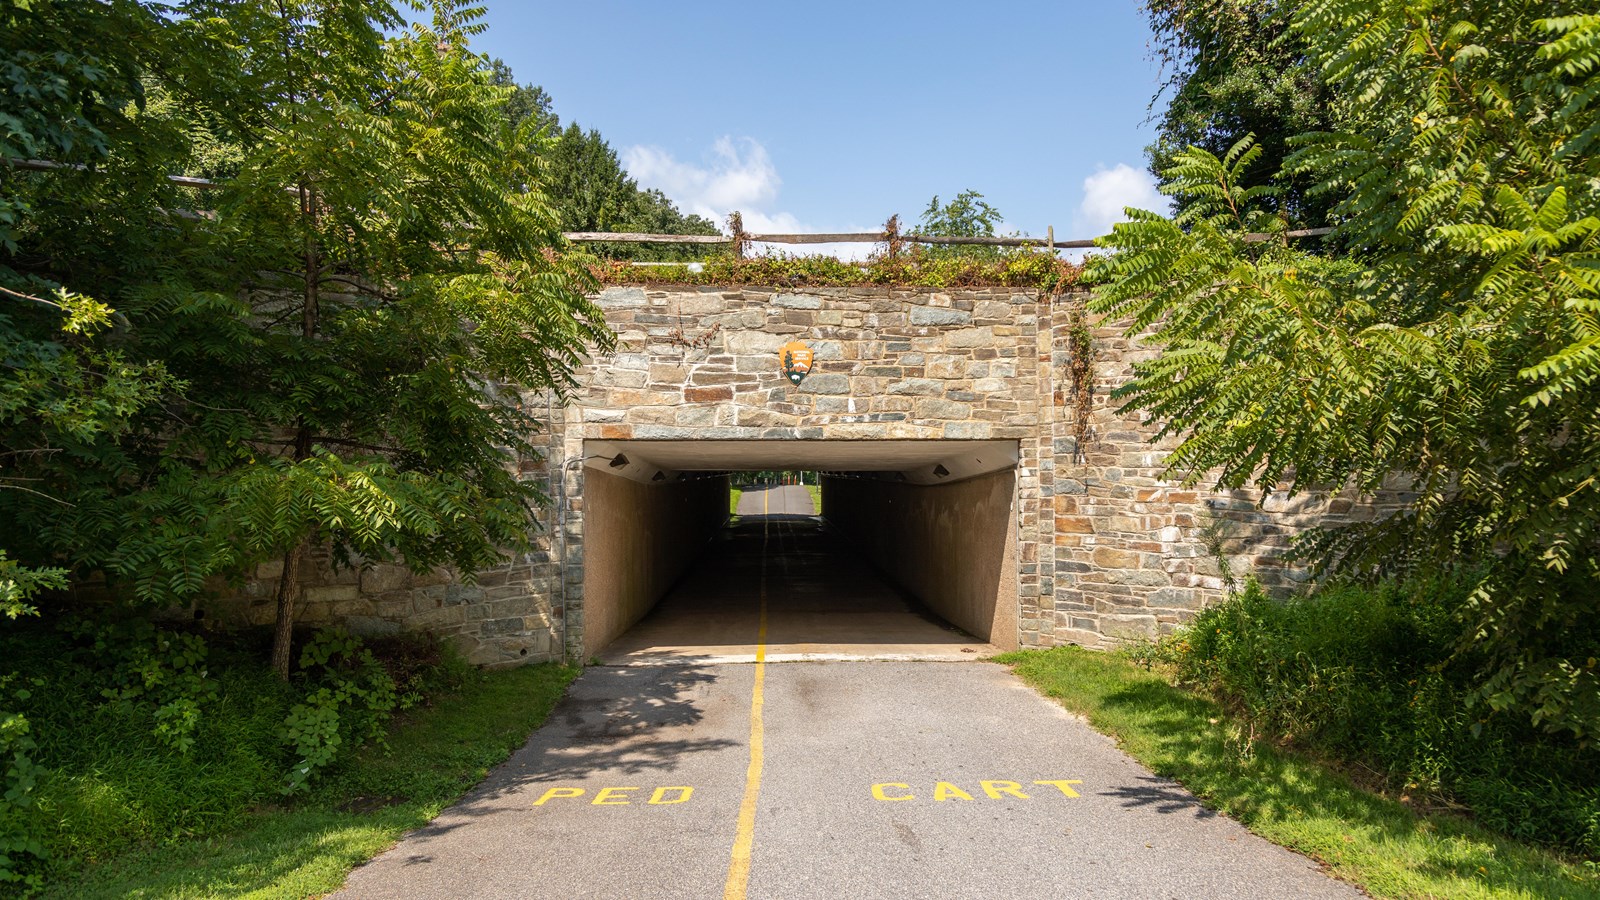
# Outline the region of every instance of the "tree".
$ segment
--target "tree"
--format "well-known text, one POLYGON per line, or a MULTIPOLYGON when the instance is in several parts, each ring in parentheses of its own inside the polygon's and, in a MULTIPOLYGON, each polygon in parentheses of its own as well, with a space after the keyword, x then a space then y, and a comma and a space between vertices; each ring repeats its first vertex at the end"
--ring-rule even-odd
POLYGON ((531 122, 534 131, 553 133, 559 131, 560 120, 553 110, 553 98, 540 86, 528 84, 519 86, 510 67, 502 60, 496 59, 491 62, 491 83, 495 86, 511 90, 503 106, 504 111, 513 127, 520 127, 526 122, 531 122))
POLYGON ((1094 309, 1130 319, 1130 336, 1148 327, 1162 355, 1136 367, 1134 380, 1119 393, 1129 406, 1159 417, 1182 440, 1167 462, 1173 475, 1231 486, 1288 484, 1295 491, 1347 484, 1369 493, 1399 475, 1417 497, 1402 513, 1378 523, 1322 534, 1306 548, 1352 576, 1458 564, 1479 578, 1471 604, 1458 611, 1458 663, 1477 667, 1480 699, 1494 710, 1514 709, 1541 726, 1590 738, 1600 728, 1600 479, 1600 119, 1600 17, 1559 0, 1453 3, 1312 0, 1297 10, 1293 24, 1337 95, 1354 98, 1345 130, 1308 136, 1285 170, 1310 176, 1332 198, 1341 256, 1324 255, 1285 239, 1267 186, 1250 186, 1247 173, 1263 154, 1247 138, 1221 158, 1198 147, 1175 154, 1164 189, 1186 201, 1175 219, 1139 211, 1103 242, 1115 254, 1093 260, 1090 276, 1101 282, 1094 309))
MULTIPOLYGON (((596 129, 585 131, 575 122, 562 131, 549 94, 537 85, 516 85, 509 66, 495 60, 494 77, 496 84, 515 85, 505 108, 514 126, 530 121, 536 132, 550 141, 541 153, 548 161, 542 185, 558 213, 565 231, 714 235, 721 233, 714 223, 698 215, 683 215, 660 190, 642 190, 622 166, 617 154, 596 129)), ((651 245, 596 243, 585 246, 604 258, 665 260, 699 258, 705 254, 695 245, 651 245)))
MULTIPOLYGON (((1152 172, 1159 175, 1175 164, 1177 155, 1194 145, 1220 157, 1246 135, 1253 135, 1268 161, 1281 162, 1290 154, 1289 138, 1334 127, 1332 97, 1308 51, 1306 37, 1289 26, 1298 3, 1287 0, 1146 0, 1145 11, 1155 37, 1155 53, 1168 77, 1161 90, 1171 96, 1158 119, 1157 139, 1148 149, 1152 172)), ((1264 208, 1278 211, 1298 227, 1319 227, 1326 224, 1330 201, 1309 195, 1314 182, 1309 176, 1287 177, 1268 166, 1256 166, 1241 174, 1246 188, 1273 182, 1281 191, 1262 200, 1264 208)), ((1174 201, 1183 204, 1188 199, 1179 195, 1174 201)))
MULTIPOLYGON (((114 309, 63 284, 29 278, 7 265, 17 255, 19 232, 35 212, 33 183, 42 177, 12 167, 19 162, 44 159, 66 167, 105 164, 114 145, 133 130, 129 112, 145 104, 142 65, 161 56, 155 17, 148 8, 133 2, 110 2, 97 9, 71 3, 8 4, 0 13, 0 49, 6 62, 0 69, 0 212, 0 378, 0 498, 25 496, 60 504, 27 474, 41 460, 57 454, 92 465, 107 443, 128 430, 130 418, 172 385, 159 362, 135 364, 104 338, 115 322, 127 323, 114 309)), ((9 541, 0 544, 0 612, 10 618, 37 612, 31 601, 44 590, 65 588, 66 572, 48 554, 33 558, 33 567, 8 558, 9 541)))
POLYGON ((189 62, 180 68, 141 67, 174 101, 160 112, 133 118, 139 134, 109 144, 107 171, 40 172, 27 186, 34 213, 22 222, 6 284, 66 284, 115 304, 129 325, 105 340, 134 365, 158 366, 172 382, 92 465, 66 451, 36 455, 25 471, 44 497, 0 491, 0 518, 18 523, 18 560, 62 558, 80 571, 101 569, 129 601, 164 607, 200 598, 210 576, 239 577, 267 559, 282 560, 273 666, 288 674, 298 571, 321 546, 340 564, 399 559, 419 570, 450 564, 466 575, 529 543, 541 492, 517 473, 536 427, 524 392, 565 389, 585 349, 611 339, 599 312, 584 297, 594 286, 582 263, 564 250, 559 221, 539 187, 543 166, 530 122, 513 128, 489 64, 467 49, 483 11, 446 0, 431 3, 431 24, 405 25, 387 2, 256 4, 229 0, 183 4, 155 27, 189 62), (237 146, 236 174, 205 194, 172 184, 162 175, 195 165, 198 129, 237 146))
MULTIPOLYGON (((995 237, 995 227, 1004 220, 1000 211, 985 202, 982 194, 970 189, 960 193, 947 204, 941 206, 938 195, 932 197, 917 226, 917 233, 933 236, 956 237, 995 237)), ((922 251, 933 256, 957 256, 969 258, 995 258, 1001 255, 1001 247, 976 245, 929 245, 922 251)))

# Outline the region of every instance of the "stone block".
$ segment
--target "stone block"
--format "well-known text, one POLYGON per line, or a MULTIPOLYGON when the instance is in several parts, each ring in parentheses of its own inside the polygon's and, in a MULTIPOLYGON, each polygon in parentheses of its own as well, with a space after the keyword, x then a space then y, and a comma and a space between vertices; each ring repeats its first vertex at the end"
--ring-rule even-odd
POLYGON ((815 374, 806 378, 799 387, 799 391, 803 393, 834 395, 844 395, 850 393, 850 380, 848 376, 841 374, 815 374))
POLYGON ((360 572, 359 588, 362 594, 371 595, 397 590, 406 586, 410 581, 410 572, 402 566, 384 565, 374 565, 360 572))
POLYGON ((700 403, 730 401, 733 399, 733 391, 731 387, 724 385, 723 386, 701 387, 689 387, 684 390, 683 397, 686 402, 693 403, 700 403))
POLYGON ((952 309, 946 309, 923 306, 916 306, 911 309, 910 316, 910 323, 915 326, 932 326, 970 323, 972 318, 970 313, 952 309))
POLYGON ((595 304, 601 308, 610 310, 639 308, 647 306, 648 302, 647 295, 643 289, 636 287, 610 287, 601 291, 595 299, 595 304))
POLYGON ((930 420, 964 420, 970 417, 973 408, 968 404, 954 401, 935 399, 918 401, 915 405, 914 411, 917 419, 930 420))
POLYGON ((358 599, 360 595, 360 589, 358 585, 324 585, 320 586, 308 587, 303 594, 306 603, 331 603, 337 601, 358 599))
POLYGON ((818 296, 805 294, 777 294, 771 301, 773 305, 793 309, 819 309, 822 304, 822 298, 818 296))
POLYGON ((952 348, 991 348, 996 345, 995 326, 982 326, 951 331, 944 336, 945 345, 952 348))
POLYGON ((1171 578, 1164 572, 1142 569, 1115 569, 1106 573, 1108 582, 1115 584, 1135 585, 1150 587, 1159 587, 1171 585, 1171 578))
POLYGON ((716 415, 717 411, 715 407, 704 406, 681 408, 675 411, 674 424, 678 426, 710 426, 716 424, 716 415))
POLYGON ((1099 625, 1100 632, 1107 637, 1121 641, 1156 640, 1160 635, 1159 621, 1155 615, 1143 614, 1109 614, 1100 616, 1099 625))
POLYGON ((938 380, 926 378, 911 378, 889 384, 888 389, 889 394, 903 394, 927 396, 938 396, 944 392, 944 383, 938 380))
POLYGON ((973 315, 978 319, 1009 319, 1013 313, 1011 304, 999 301, 985 300, 974 304, 973 315))
POLYGON ((488 636, 518 634, 528 630, 528 625, 526 619, 521 617, 491 619, 483 621, 479 627, 481 635, 488 636))
POLYGON ((699 294, 683 297, 677 300, 675 312, 684 315, 700 316, 722 312, 728 307, 728 302, 719 295, 711 294, 699 294))
POLYGON ((1094 563, 1099 567, 1113 569, 1130 569, 1137 568, 1139 563, 1139 555, 1134 552, 1103 547, 1095 549, 1092 558, 1094 563))
POLYGON ((1056 627, 1054 631, 1054 637, 1057 643, 1070 643, 1093 649, 1100 647, 1104 640, 1101 634, 1090 630, 1073 628, 1066 628, 1056 627))
POLYGON ((776 370, 778 366, 777 351, 786 341, 786 337, 761 331, 733 331, 728 333, 724 339, 728 352, 737 356, 761 356, 770 358, 762 368, 770 368, 776 370))
POLYGON ((1190 589, 1174 587, 1166 587, 1151 593, 1147 599, 1149 606, 1188 609, 1198 609, 1201 605, 1201 595, 1196 591, 1190 589))
POLYGON ((953 422, 946 425, 944 431, 944 437, 948 439, 987 439, 991 437, 992 426, 982 422, 953 422))
POLYGON ((958 356, 938 354, 931 354, 926 357, 925 374, 932 378, 941 378, 950 379, 963 377, 967 364, 967 359, 958 356))

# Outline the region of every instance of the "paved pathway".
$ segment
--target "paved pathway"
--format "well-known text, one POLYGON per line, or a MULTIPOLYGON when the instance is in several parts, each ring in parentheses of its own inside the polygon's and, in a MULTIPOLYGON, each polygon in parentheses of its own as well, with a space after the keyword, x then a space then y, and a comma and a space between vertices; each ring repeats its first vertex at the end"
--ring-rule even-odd
MULTIPOLYGON (((1143 769, 1101 736, 995 664, 879 661, 767 663, 758 663, 590 667, 528 744, 457 805, 351 876, 340 897, 357 898, 1008 898, 1358 898, 1361 893, 1318 872, 1314 863, 1251 835, 1233 821, 1206 810, 1180 787, 1143 769)), ((797 521, 764 522, 770 552, 750 580, 761 609, 781 604, 787 585, 778 575, 800 545, 797 521)))
POLYGON ((795 485, 783 485, 764 487, 752 487, 742 491, 735 513, 741 516, 757 516, 790 515, 811 516, 816 514, 811 494, 805 486, 795 485))
MULTIPOLYGON (((762 615, 767 621, 765 656, 768 661, 859 660, 969 660, 995 654, 999 650, 938 619, 893 586, 847 547, 844 540, 813 519, 788 515, 743 518, 718 536, 697 566, 640 623, 598 654, 605 665, 754 662, 762 615), (768 562, 768 578, 783 589, 771 591, 764 609, 755 586, 762 576, 763 544, 782 547, 782 554, 768 562)), ((803 487, 781 489, 800 492, 809 506, 803 487)))

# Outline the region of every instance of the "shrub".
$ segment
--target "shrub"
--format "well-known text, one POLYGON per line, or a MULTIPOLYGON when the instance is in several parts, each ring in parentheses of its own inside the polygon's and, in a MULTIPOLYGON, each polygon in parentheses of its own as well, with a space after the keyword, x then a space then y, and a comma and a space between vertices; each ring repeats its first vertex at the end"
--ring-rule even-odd
POLYGON ((384 732, 393 711, 411 707, 421 699, 422 672, 412 672, 403 686, 360 640, 340 629, 321 630, 302 652, 299 667, 309 686, 304 698, 291 708, 285 720, 284 735, 299 759, 289 771, 283 793, 302 791, 309 780, 332 763, 344 749, 353 749, 369 742, 384 743, 384 732))
POLYGON ((1461 612, 1470 597, 1473 580, 1466 572, 1372 585, 1335 584, 1311 596, 1278 602, 1253 583, 1223 603, 1201 612, 1189 626, 1143 653, 1148 661, 1167 663, 1179 681, 1206 689, 1244 716, 1253 738, 1294 745, 1340 760, 1411 796, 1465 804, 1482 822, 1512 836, 1541 842, 1591 856, 1600 856, 1600 752, 1580 738, 1535 729, 1524 714, 1495 711, 1475 698, 1472 675, 1480 661, 1459 652, 1461 612))
POLYGON ((0 637, 0 657, 22 674, 0 688, 0 727, 0 772, 5 773, 5 798, 0 800, 0 893, 19 880, 25 891, 84 863, 102 860, 141 843, 158 844, 228 830, 265 802, 277 802, 286 784, 302 785, 367 741, 383 738, 392 714, 460 681, 464 664, 429 639, 385 638, 368 647, 347 634, 326 631, 308 640, 295 681, 285 685, 267 667, 264 635, 199 633, 138 619, 114 623, 13 623, 0 637), (296 722, 322 730, 288 739, 296 722), (300 773, 313 752, 321 753, 312 766, 300 773))

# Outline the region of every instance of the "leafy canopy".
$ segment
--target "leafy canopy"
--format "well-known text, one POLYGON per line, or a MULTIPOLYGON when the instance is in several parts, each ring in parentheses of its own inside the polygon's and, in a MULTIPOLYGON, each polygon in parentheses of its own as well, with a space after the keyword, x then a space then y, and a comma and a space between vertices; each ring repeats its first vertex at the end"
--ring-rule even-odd
POLYGON ((1463 562, 1483 572, 1461 622, 1460 659, 1478 667, 1480 700, 1585 738, 1600 732, 1600 344, 1600 20, 1581 3, 1535 0, 1458 3, 1313 0, 1299 5, 1292 24, 1343 105, 1344 129, 1303 137, 1285 170, 1310 177, 1331 203, 1341 255, 1327 255, 1285 240, 1271 185, 1251 184, 1248 173, 1262 152, 1247 138, 1221 157, 1197 146, 1175 154, 1163 188, 1184 202, 1176 220, 1140 211, 1102 242, 1116 253, 1093 261, 1088 275, 1101 283, 1093 308, 1127 320, 1163 353, 1138 366, 1121 399, 1164 420, 1181 441, 1168 462, 1173 475, 1230 486, 1287 484, 1295 491, 1347 485, 1368 493, 1398 482, 1415 496, 1403 512, 1384 521, 1319 535, 1307 548, 1348 573, 1371 573, 1463 562), (1247 241, 1248 232, 1268 232, 1269 241, 1247 241))
MULTIPOLYGON (((1177 162, 1177 155, 1195 145, 1220 157, 1245 136, 1252 135, 1274 165, 1288 156, 1290 139, 1300 134, 1331 129, 1336 119, 1332 97, 1308 51, 1305 36, 1290 27, 1297 4, 1288 0, 1146 0, 1143 7, 1155 38, 1154 53, 1167 77, 1160 90, 1169 100, 1157 119, 1157 137, 1148 149, 1152 171, 1159 175, 1177 162)), ((1281 190, 1261 202, 1307 228, 1325 225, 1330 200, 1310 193, 1317 180, 1309 175, 1286 176, 1260 164, 1240 172, 1241 184, 1254 187, 1274 181, 1281 190)), ((1187 199, 1179 194, 1174 198, 1180 209, 1187 199)))
MULTIPOLYGON (((563 245, 534 122, 513 125, 504 111, 511 94, 468 41, 482 30, 482 9, 444 0, 426 6, 432 17, 407 26, 389 3, 199 1, 169 5, 125 3, 127 69, 152 99, 142 111, 111 93, 90 98, 122 112, 90 109, 88 123, 106 120, 93 169, 8 173, 5 194, 18 211, 14 250, 0 258, 0 355, 0 520, 14 523, 0 545, 20 565, 104 571, 128 602, 164 606, 199 600, 212 577, 238 577, 266 559, 295 564, 322 547, 340 561, 400 559, 419 570, 449 563, 468 574, 529 543, 539 483, 520 474, 534 458, 534 392, 564 391, 586 347, 610 340, 599 312, 585 298, 594 281, 563 245), (221 189, 204 193, 172 184, 164 175, 208 166, 229 170, 221 189)), ((96 32, 47 31, 49 59, 89 59, 96 32)), ((70 19, 76 4, 40 1, 29 15, 70 19)), ((49 147, 31 131, 18 147, 49 147)), ((292 589, 278 594, 292 624, 292 589)))
MULTIPOLYGON (((981 193, 970 189, 961 192, 946 204, 941 204, 938 195, 933 196, 917 224, 916 232, 924 235, 950 237, 996 237, 995 228, 1004 221, 1001 212, 986 202, 981 193)), ((933 257, 957 257, 983 259, 995 259, 1002 255, 1001 247, 974 245, 925 245, 918 248, 920 252, 933 257)))

